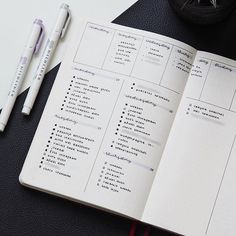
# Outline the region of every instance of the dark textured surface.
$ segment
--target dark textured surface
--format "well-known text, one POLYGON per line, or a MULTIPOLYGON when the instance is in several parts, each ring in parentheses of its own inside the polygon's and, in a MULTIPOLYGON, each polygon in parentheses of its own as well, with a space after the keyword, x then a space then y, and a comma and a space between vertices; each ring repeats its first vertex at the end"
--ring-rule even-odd
POLYGON ((198 24, 202 24, 205 25, 219 22, 225 19, 231 12, 235 10, 236 5, 236 1, 234 0, 217 0, 217 7, 215 8, 212 0, 207 0, 203 1, 195 0, 188 1, 184 0, 168 0, 170 4, 176 12, 178 14, 183 18, 187 20, 198 24))
MULTIPOLYGON (((27 236, 38 235, 62 235, 103 236, 110 235, 119 236, 128 235, 131 223, 129 220, 58 198, 36 191, 25 188, 19 185, 18 181, 18 177, 41 115, 49 93, 59 67, 57 66, 47 74, 44 82, 41 88, 40 93, 30 117, 24 117, 20 113, 26 94, 26 92, 19 96, 11 117, 4 133, 0 135, 0 235, 12 235, 16 236, 21 235, 27 236)), ((236 13, 232 14, 228 20, 220 24, 209 27, 194 26, 184 22, 175 15, 169 7, 167 0, 141 0, 120 16, 114 22, 120 24, 150 31, 166 35, 183 41, 202 50, 210 51, 225 56, 236 59, 236 29, 235 25, 236 21, 236 13)), ((172 234, 156 229, 152 228, 151 235, 172 235, 172 234)), ((143 235, 144 226, 139 226, 137 235, 143 235)))

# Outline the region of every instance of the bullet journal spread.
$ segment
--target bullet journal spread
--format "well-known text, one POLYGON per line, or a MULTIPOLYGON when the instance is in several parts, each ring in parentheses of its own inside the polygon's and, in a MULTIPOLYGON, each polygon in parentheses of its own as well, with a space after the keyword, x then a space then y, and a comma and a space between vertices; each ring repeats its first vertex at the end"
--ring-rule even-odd
POLYGON ((236 235, 236 206, 234 202, 236 196, 236 62, 226 58, 197 50, 181 42, 161 35, 108 23, 93 21, 80 21, 77 26, 78 31, 71 40, 46 105, 19 178, 23 185, 78 202, 105 210, 186 235, 236 235))

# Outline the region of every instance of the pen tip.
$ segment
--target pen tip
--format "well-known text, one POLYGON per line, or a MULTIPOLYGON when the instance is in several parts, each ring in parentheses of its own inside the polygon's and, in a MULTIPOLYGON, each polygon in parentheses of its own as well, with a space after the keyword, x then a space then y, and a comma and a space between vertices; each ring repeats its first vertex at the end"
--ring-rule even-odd
POLYGON ((1 123, 0 124, 0 132, 3 132, 5 128, 5 125, 1 123))
POLYGON ((31 110, 30 108, 24 106, 22 110, 22 114, 27 115, 29 115, 31 110))

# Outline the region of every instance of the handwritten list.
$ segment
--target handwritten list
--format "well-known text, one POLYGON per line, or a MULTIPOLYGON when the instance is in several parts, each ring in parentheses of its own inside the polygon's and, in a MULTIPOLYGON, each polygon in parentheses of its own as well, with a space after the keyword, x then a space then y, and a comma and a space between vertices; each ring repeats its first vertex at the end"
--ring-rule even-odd
POLYGON ((63 188, 62 193, 109 208, 117 201, 116 211, 129 211, 131 215, 140 210, 147 197, 157 170, 184 87, 191 69, 195 51, 190 47, 177 41, 153 34, 114 25, 100 25, 88 21, 80 30, 79 36, 69 50, 63 63, 49 99, 39 126, 46 128, 47 132, 42 132, 41 127, 36 136, 40 136, 36 141, 38 158, 35 174, 41 176, 39 181, 49 180, 56 192, 63 188))

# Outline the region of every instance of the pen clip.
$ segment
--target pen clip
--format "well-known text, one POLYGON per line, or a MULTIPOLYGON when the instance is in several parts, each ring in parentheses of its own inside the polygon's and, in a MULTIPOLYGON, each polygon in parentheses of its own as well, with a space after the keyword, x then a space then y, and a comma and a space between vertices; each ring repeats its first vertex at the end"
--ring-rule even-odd
POLYGON ((42 22, 42 20, 40 20, 36 19, 34 23, 38 24, 41 28, 39 36, 35 46, 34 53, 35 54, 37 54, 41 46, 43 39, 45 35, 45 28, 42 22))
POLYGON ((71 13, 69 8, 67 11, 67 17, 64 25, 62 30, 61 35, 60 37, 63 38, 67 29, 71 19, 71 13))

